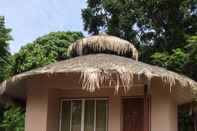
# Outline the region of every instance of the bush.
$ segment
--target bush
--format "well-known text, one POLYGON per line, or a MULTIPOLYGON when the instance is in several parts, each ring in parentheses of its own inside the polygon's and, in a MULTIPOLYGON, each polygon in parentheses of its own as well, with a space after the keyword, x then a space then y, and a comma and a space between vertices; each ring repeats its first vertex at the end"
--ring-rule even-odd
POLYGON ((25 112, 21 107, 21 106, 16 105, 12 105, 6 108, 4 113, 3 114, 2 122, 0 124, 0 130, 3 131, 24 131, 25 116, 25 112))

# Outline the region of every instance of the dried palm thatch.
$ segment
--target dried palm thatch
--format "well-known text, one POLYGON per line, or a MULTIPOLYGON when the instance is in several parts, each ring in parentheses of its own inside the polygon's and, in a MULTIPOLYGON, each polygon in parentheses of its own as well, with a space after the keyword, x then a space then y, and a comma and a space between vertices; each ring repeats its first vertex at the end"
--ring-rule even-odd
POLYGON ((84 90, 91 92, 93 92, 101 88, 104 83, 107 83, 109 86, 114 85, 111 87, 115 88, 116 92, 121 88, 126 92, 131 89, 131 88, 135 83, 134 77, 141 80, 146 84, 151 85, 151 80, 154 78, 158 78, 162 80, 163 85, 169 87, 170 89, 174 87, 182 88, 186 88, 192 91, 194 95, 197 93, 197 83, 194 81, 184 76, 178 74, 156 66, 152 66, 147 64, 130 59, 118 56, 105 54, 96 54, 90 55, 82 56, 63 61, 59 62, 34 70, 23 73, 15 76, 10 79, 5 81, 1 84, 0 89, 1 94, 9 94, 9 90, 15 91, 20 90, 24 90, 24 84, 23 86, 24 81, 38 75, 45 75, 52 76, 60 74, 67 74, 72 73, 81 74, 81 78, 79 82, 84 90))
POLYGON ((100 53, 111 54, 122 56, 135 59, 136 60, 138 60, 138 52, 134 45, 127 41, 119 38, 117 37, 106 35, 98 35, 94 36, 91 36, 77 41, 69 47, 68 52, 69 56, 74 57, 83 55, 100 53))
POLYGON ((82 89, 90 92, 94 92, 105 86, 116 88, 115 89, 116 94, 122 87, 125 93, 129 91, 136 83, 136 78, 146 84, 150 87, 152 83, 152 79, 158 78, 162 81, 162 85, 169 88, 170 90, 174 87, 186 88, 192 91, 191 96, 195 96, 197 93, 197 83, 194 81, 186 77, 159 67, 146 64, 136 61, 138 58, 138 53, 135 47, 129 42, 116 37, 104 35, 100 35, 96 36, 93 36, 82 39, 76 42, 69 47, 69 55, 72 57, 78 56, 78 57, 48 65, 47 66, 30 71, 17 75, 3 82, 0 86, 0 94, 10 95, 14 93, 18 95, 15 96, 22 96, 21 92, 25 92, 25 81, 31 79, 37 76, 50 77, 55 77, 59 74, 71 74, 80 75, 79 84, 81 85, 82 89), (134 59, 128 59, 132 57, 134 59))

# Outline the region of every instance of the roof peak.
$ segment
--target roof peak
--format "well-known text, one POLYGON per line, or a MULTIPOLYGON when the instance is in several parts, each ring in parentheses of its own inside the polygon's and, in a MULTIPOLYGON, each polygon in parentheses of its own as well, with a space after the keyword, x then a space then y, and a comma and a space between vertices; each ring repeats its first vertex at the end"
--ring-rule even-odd
POLYGON ((78 40, 69 47, 68 53, 70 57, 75 57, 90 54, 96 54, 100 53, 117 55, 120 56, 135 59, 133 60, 138 60, 138 52, 134 45, 128 41, 122 39, 114 36, 112 36, 102 33, 102 34, 91 36, 78 40))

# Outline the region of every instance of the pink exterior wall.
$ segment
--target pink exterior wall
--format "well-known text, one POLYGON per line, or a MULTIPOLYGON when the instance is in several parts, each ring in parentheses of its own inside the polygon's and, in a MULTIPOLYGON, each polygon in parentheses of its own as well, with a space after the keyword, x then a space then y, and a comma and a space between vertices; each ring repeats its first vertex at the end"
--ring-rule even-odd
POLYGON ((47 124, 48 102, 48 89, 46 88, 40 88, 40 86, 36 85, 38 86, 31 86, 33 87, 28 89, 27 98, 26 112, 25 123, 25 131, 47 131, 47 124))
POLYGON ((162 86, 158 84, 160 83, 155 82, 155 83, 156 84, 152 85, 151 92, 151 131, 177 131, 177 106, 172 97, 169 88, 161 87, 162 86))
MULTIPOLYGON (((28 83, 27 104, 26 120, 25 127, 25 131, 59 131, 60 105, 60 100, 63 98, 76 98, 83 97, 81 98, 90 97, 105 97, 109 99, 109 110, 108 131, 122 131, 121 100, 123 97, 127 97, 142 96, 143 94, 143 86, 138 86, 134 88, 128 93, 126 95, 122 93, 114 94, 114 89, 107 88, 99 90, 95 93, 89 93, 80 89, 76 87, 72 87, 71 88, 72 84, 65 84, 65 81, 57 82, 49 80, 47 81, 41 80, 38 82, 33 82, 28 83)), ((157 84, 152 85, 151 92, 151 131, 177 131, 177 108, 176 104, 172 98, 168 88, 161 88, 161 85, 157 84)))

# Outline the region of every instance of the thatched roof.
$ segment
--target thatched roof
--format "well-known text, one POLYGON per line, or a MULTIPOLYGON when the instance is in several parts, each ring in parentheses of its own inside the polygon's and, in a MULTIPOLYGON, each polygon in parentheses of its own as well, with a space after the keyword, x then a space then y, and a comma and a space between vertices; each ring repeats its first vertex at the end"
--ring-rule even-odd
POLYGON ((149 65, 141 62, 136 61, 138 57, 138 53, 135 47, 129 42, 116 37, 103 35, 93 36, 79 40, 70 46, 69 50, 70 56, 75 58, 73 58, 52 64, 43 67, 19 74, 3 82, 0 86, 0 96, 4 94, 10 96, 20 97, 24 95, 26 86, 26 81, 36 78, 37 76, 46 77, 56 77, 61 74, 64 74, 67 80, 70 74, 80 76, 80 79, 77 79, 82 88, 83 89, 90 92, 94 92, 105 86, 115 88, 115 91, 117 92, 122 88, 126 94, 136 83, 139 80, 145 85, 151 86, 155 79, 161 81, 163 87, 167 87, 171 90, 176 88, 177 89, 185 89, 178 92, 174 91, 181 95, 186 89, 191 93, 189 93, 192 98, 195 98, 197 93, 197 83, 189 78, 156 66, 149 65))
POLYGON ((114 36, 104 35, 95 35, 97 36, 92 36, 84 38, 77 41, 69 47, 69 48, 68 52, 71 57, 82 56, 82 55, 93 54, 101 53, 119 55, 117 56, 122 56, 135 59, 136 60, 138 60, 138 52, 134 45, 131 43, 127 41, 114 36))
POLYGON ((72 73, 81 74, 81 78, 78 83, 81 83, 83 89, 88 91, 93 92, 98 89, 102 88, 102 84, 107 82, 108 86, 113 84, 116 86, 112 86, 118 91, 122 87, 126 93, 135 83, 134 77, 141 80, 146 84, 151 85, 151 80, 158 77, 162 81, 163 85, 169 87, 169 89, 176 87, 180 88, 185 88, 192 91, 194 96, 197 92, 197 83, 194 81, 186 77, 159 67, 146 64, 130 59, 118 56, 105 54, 95 54, 93 55, 88 55, 77 57, 63 61, 59 62, 37 69, 20 74, 15 76, 10 79, 3 82, 0 88, 1 94, 9 94, 10 90, 14 91, 20 90, 24 90, 24 83, 27 79, 32 78, 36 76, 47 75, 48 77, 60 74, 67 74, 72 73))

